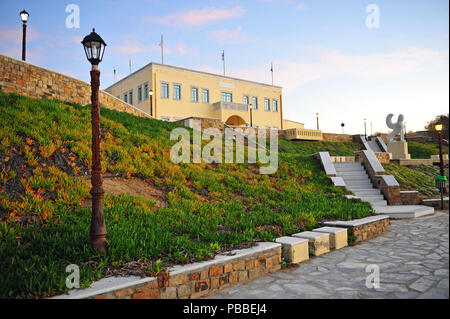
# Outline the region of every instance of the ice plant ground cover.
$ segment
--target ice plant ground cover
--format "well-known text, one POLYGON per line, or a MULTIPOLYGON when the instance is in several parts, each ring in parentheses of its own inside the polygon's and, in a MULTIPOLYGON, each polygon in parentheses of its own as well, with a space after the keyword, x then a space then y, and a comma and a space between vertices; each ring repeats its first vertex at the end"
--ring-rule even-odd
POLYGON ((107 254, 101 258, 89 247, 89 230, 91 211, 82 204, 90 198, 89 170, 91 154, 90 108, 63 102, 29 98, 0 92, 0 236, 0 267, 2 271, 0 286, 0 297, 31 298, 49 296, 65 292, 66 265, 79 264, 81 287, 87 286, 93 281, 118 271, 125 271, 131 267, 142 275, 153 275, 168 265, 188 263, 212 258, 216 253, 251 244, 256 241, 271 241, 278 237, 317 227, 319 221, 327 219, 351 219, 364 217, 373 213, 369 204, 345 199, 343 190, 333 186, 321 168, 320 163, 311 158, 312 153, 327 150, 333 155, 352 155, 359 145, 350 143, 298 142, 280 141, 278 171, 272 175, 259 175, 259 164, 175 164, 170 161, 170 150, 174 142, 169 137, 176 124, 134 116, 106 109, 101 109, 102 143, 102 166, 104 173, 116 175, 126 179, 139 179, 165 195, 165 205, 156 205, 155 201, 130 194, 106 195, 104 202, 108 244, 107 254))

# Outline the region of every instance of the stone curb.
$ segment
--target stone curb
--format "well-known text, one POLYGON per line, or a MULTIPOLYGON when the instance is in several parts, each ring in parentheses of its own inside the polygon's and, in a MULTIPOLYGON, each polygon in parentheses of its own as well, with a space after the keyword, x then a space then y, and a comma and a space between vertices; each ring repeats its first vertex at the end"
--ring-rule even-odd
POLYGON ((88 288, 71 290, 68 294, 56 296, 49 299, 142 299, 180 299, 201 297, 236 283, 241 283, 281 269, 281 244, 269 242, 260 242, 255 247, 239 250, 235 250, 226 255, 218 255, 212 260, 181 266, 169 267, 167 276, 165 272, 155 277, 112 277, 104 278, 94 283, 88 288))

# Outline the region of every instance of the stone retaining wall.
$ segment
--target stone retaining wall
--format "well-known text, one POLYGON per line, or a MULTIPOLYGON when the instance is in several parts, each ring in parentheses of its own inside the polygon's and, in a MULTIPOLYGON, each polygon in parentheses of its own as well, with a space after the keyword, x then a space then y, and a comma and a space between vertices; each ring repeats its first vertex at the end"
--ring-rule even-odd
POLYGON ((355 243, 371 239, 379 235, 389 232, 390 228, 390 220, 388 216, 378 215, 380 216, 372 216, 356 220, 350 221, 338 221, 324 222, 323 225, 333 227, 343 227, 348 229, 353 236, 353 243, 355 243))
MULTIPOLYGON (((422 201, 422 205, 433 207, 436 209, 441 209, 441 199, 425 199, 423 200, 422 201)), ((447 197, 445 198, 444 199, 444 209, 447 210, 449 209, 449 198, 447 197)))
POLYGON ((363 225, 357 226, 350 228, 350 229, 355 239, 354 243, 362 241, 369 240, 379 235, 390 231, 390 222, 389 218, 384 219, 363 225))
POLYGON ((322 133, 322 141, 339 142, 353 142, 353 136, 348 134, 344 134, 326 133, 322 133))
POLYGON ((375 152, 375 155, 379 161, 379 162, 383 164, 390 163, 391 159, 391 153, 387 153, 375 152))
MULTIPOLYGON (((91 102, 91 88, 90 84, 59 73, 36 66, 26 62, 17 60, 0 54, 0 89, 7 93, 14 93, 33 98, 45 98, 70 102, 88 106, 91 102)), ((128 104, 104 91, 99 91, 100 106, 102 107, 132 114, 132 115, 144 117, 149 115, 133 106, 128 104)), ((86 65, 86 73, 90 70, 86 65)))
POLYGON ((417 191, 400 191, 400 194, 403 206, 404 205, 419 205, 421 201, 419 197, 419 192, 417 191))
POLYGON ((246 282, 281 269, 281 244, 267 242, 263 242, 252 248, 233 251, 231 256, 227 255, 217 255, 214 260, 170 268, 168 273, 162 273, 156 277, 150 277, 132 282, 128 285, 122 284, 117 288, 111 287, 98 292, 86 290, 78 290, 72 294, 57 296, 56 299, 70 299, 74 298, 91 299, 178 299, 199 298, 229 287, 234 284, 246 282))

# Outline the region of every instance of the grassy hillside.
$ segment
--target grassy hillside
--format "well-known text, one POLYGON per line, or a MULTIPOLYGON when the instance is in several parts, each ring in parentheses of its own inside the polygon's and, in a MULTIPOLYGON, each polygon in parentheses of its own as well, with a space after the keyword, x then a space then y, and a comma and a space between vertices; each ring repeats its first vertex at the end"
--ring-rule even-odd
MULTIPOLYGON (((432 166, 420 165, 408 167, 399 165, 394 163, 390 163, 388 164, 382 164, 386 171, 386 174, 393 175, 399 183, 401 190, 418 190, 422 199, 436 198, 440 198, 440 192, 435 186, 435 182, 434 177, 440 175, 440 170, 438 166, 432 166)), ((448 166, 445 173, 448 177, 448 166)))
MULTIPOLYGON (((431 155, 439 155, 439 145, 435 143, 425 142, 419 142, 412 141, 408 142, 408 150, 411 156, 411 158, 416 159, 426 159, 430 158, 431 155)), ((449 152, 449 147, 444 145, 443 150, 443 154, 448 154, 449 152)))
POLYGON ((361 149, 360 143, 351 143, 320 141, 288 141, 283 139, 279 141, 279 148, 280 152, 285 152, 289 154, 302 155, 308 155, 313 154, 320 151, 328 151, 331 156, 354 156, 354 152, 355 152, 361 149))
POLYGON ((311 158, 308 153, 322 150, 328 144, 316 144, 313 148, 299 152, 299 144, 282 141, 278 171, 272 175, 259 175, 258 164, 173 164, 169 159, 170 148, 176 142, 169 139, 170 132, 176 125, 161 121, 139 118, 126 114, 105 109, 101 109, 102 143, 102 166, 104 173, 120 177, 126 180, 138 179, 151 189, 163 194, 164 204, 158 206, 155 200, 128 194, 106 195, 104 202, 108 247, 106 256, 99 256, 89 247, 90 210, 83 205, 90 197, 89 165, 91 157, 90 107, 41 99, 32 99, 0 92, 0 249, 2 276, 0 284, 0 297, 42 297, 65 292, 66 265, 76 264, 80 267, 82 287, 88 286, 92 281, 117 272, 125 273, 132 268, 135 274, 153 275, 165 266, 209 259, 219 252, 250 245, 256 241, 273 241, 276 237, 314 228, 322 219, 348 219, 364 217, 373 212, 367 203, 350 201, 345 198, 342 190, 334 187, 323 172, 319 163, 311 158))

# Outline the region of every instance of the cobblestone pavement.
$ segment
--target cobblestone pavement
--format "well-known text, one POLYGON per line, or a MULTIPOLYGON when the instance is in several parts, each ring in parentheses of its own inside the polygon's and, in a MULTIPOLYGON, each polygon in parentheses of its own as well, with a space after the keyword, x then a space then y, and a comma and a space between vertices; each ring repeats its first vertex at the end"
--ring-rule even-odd
POLYGON ((408 220, 391 220, 391 232, 374 239, 335 251, 319 257, 312 258, 307 262, 257 279, 244 284, 234 286, 207 297, 221 299, 234 298, 238 299, 257 298, 273 299, 324 298, 449 298, 449 213, 441 211, 431 216, 408 220), (380 272, 380 288, 366 288, 366 278, 373 273, 366 271, 366 265, 378 265, 380 272))

